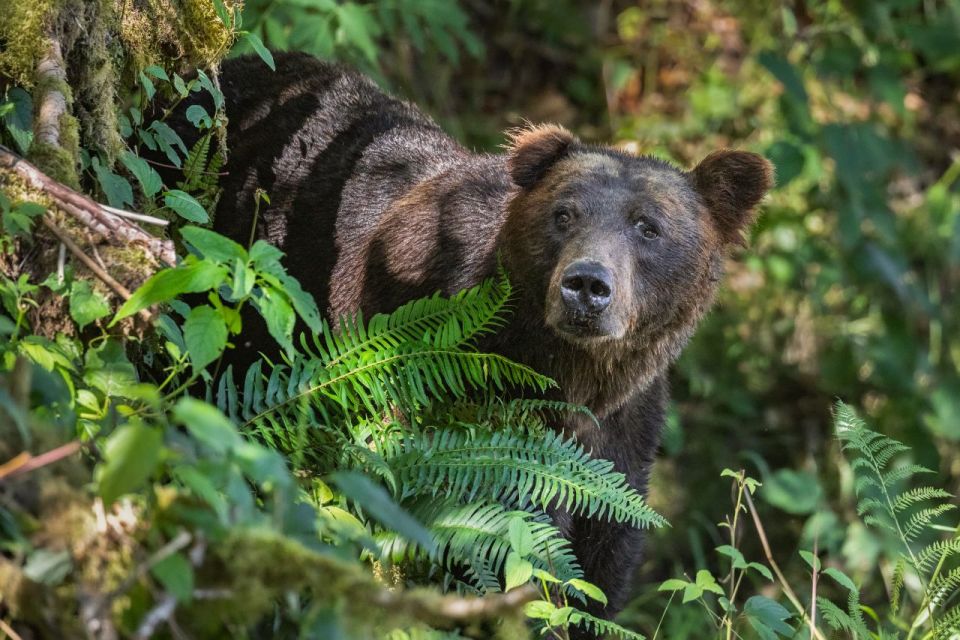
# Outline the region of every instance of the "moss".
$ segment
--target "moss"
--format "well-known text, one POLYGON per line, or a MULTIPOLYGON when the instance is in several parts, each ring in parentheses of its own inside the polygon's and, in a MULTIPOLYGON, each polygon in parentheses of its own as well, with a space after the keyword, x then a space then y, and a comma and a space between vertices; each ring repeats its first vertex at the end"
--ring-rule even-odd
POLYGON ((34 74, 37 63, 43 54, 46 46, 45 32, 49 29, 55 17, 64 4, 64 0, 32 0, 23 2, 7 2, 0 14, 0 42, 5 43, 0 53, 0 75, 10 78, 16 84, 29 88, 34 85, 34 74))
MULTIPOLYGON (((168 69, 176 66, 181 70, 190 66, 208 67, 219 62, 227 52, 234 39, 234 33, 225 26, 217 15, 212 2, 208 0, 147 0, 143 2, 132 0, 120 0, 122 20, 120 26, 120 35, 126 49, 132 57, 138 69, 155 63, 168 69)), ((242 4, 226 0, 224 4, 230 9, 242 4)))
POLYGON ((40 142, 34 142, 31 146, 28 156, 29 160, 33 163, 42 171, 60 182, 75 189, 79 189, 79 181, 76 170, 77 161, 70 151, 62 147, 40 142))

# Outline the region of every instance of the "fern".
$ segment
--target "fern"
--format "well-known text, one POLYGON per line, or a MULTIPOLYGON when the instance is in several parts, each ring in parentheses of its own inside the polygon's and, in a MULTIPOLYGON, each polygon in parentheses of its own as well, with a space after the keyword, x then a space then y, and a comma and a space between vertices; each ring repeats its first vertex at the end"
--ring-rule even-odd
POLYGON ((446 430, 433 434, 419 434, 379 443, 380 452, 409 494, 450 495, 472 500, 482 496, 493 499, 512 500, 519 505, 529 504, 545 509, 554 504, 573 513, 625 522, 637 527, 662 526, 666 521, 647 505, 640 494, 628 485, 624 476, 614 471, 612 461, 591 458, 575 440, 568 440, 556 432, 548 432, 536 440, 502 432, 478 434, 474 437, 460 430, 446 430))
POLYGON ((178 187, 185 191, 191 192, 197 190, 207 167, 212 138, 212 130, 201 136, 191 148, 183 164, 183 169, 184 179, 178 183, 178 187))
MULTIPOLYGON (((533 537, 533 546, 529 559, 535 567, 547 571, 562 581, 583 576, 567 540, 561 537, 557 528, 550 524, 544 514, 533 514, 509 510, 500 504, 488 501, 482 501, 466 504, 449 501, 422 500, 408 506, 409 511, 429 529, 436 543, 439 562, 448 571, 454 571, 458 567, 465 567, 477 590, 482 594, 501 591, 500 575, 510 549, 508 527, 513 518, 520 517, 526 521, 533 537)), ((396 534, 388 533, 378 536, 383 556, 395 562, 415 559, 424 560, 427 556, 419 547, 396 534)), ((575 589, 570 589, 569 594, 583 598, 575 589)))
POLYGON ((569 622, 573 625, 586 629, 599 637, 614 638, 618 638, 624 640, 645 640, 644 636, 638 633, 628 630, 621 626, 611 621, 596 617, 583 611, 575 610, 569 617, 569 622))
POLYGON ((919 473, 932 473, 930 469, 917 465, 890 466, 896 455, 909 451, 908 447, 893 439, 868 429, 852 408, 842 402, 836 405, 835 428, 844 450, 859 455, 851 463, 857 476, 855 486, 859 498, 858 512, 867 524, 893 531, 902 543, 913 566, 918 567, 919 563, 911 543, 929 528, 934 519, 946 512, 952 510, 954 506, 946 503, 921 509, 907 515, 908 510, 930 500, 951 497, 946 491, 926 486, 899 494, 894 491, 898 483, 919 473), (863 496, 869 491, 873 491, 877 496, 863 496))
POLYGON ((851 408, 842 403, 837 403, 835 421, 837 434, 845 451, 858 455, 851 463, 856 475, 855 487, 859 498, 857 509, 866 523, 893 532, 905 550, 904 556, 898 560, 894 571, 892 601, 894 613, 900 608, 907 564, 924 583, 923 596, 908 638, 912 638, 915 630, 931 621, 935 638, 944 629, 956 630, 958 615, 953 609, 936 619, 937 609, 960 594, 960 567, 949 567, 960 555, 960 539, 956 529, 951 539, 934 541, 918 549, 913 548, 917 541, 936 532, 934 522, 944 514, 954 510, 956 506, 946 501, 954 496, 939 488, 927 486, 898 491, 900 484, 919 474, 931 473, 930 469, 914 464, 894 465, 894 459, 910 450, 898 441, 870 430, 851 408))

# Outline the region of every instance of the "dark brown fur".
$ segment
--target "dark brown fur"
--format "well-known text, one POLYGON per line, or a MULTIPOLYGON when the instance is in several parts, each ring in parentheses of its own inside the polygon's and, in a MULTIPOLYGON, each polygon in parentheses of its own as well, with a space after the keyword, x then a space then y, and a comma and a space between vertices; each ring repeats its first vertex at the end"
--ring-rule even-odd
MULTIPOLYGON (((215 229, 241 240, 249 237, 255 188, 265 188, 273 198, 255 232, 286 251, 288 267, 332 319, 361 309, 366 314, 387 311, 410 299, 440 291, 451 294, 493 275, 499 254, 518 292, 510 324, 482 345, 553 376, 560 384, 559 397, 589 406, 601 420, 601 428, 574 418, 555 427, 579 438, 594 455, 610 459, 642 493, 658 446, 668 395, 667 372, 714 298, 728 245, 737 242, 772 180, 769 162, 754 154, 730 150, 712 154, 689 174, 661 161, 582 144, 569 132, 558 126, 528 127, 512 133, 506 155, 471 154, 447 137, 431 120, 412 106, 381 93, 366 77, 302 55, 279 55, 275 74, 250 58, 227 62, 223 74, 232 149, 215 229), (601 313, 583 312, 568 302, 568 271, 585 261, 609 272, 609 304, 601 313)), ((633 528, 556 513, 590 580, 600 586, 611 600, 603 614, 615 613, 624 603, 641 550, 642 534, 633 528)), ((248 354, 270 346, 266 333, 256 329, 247 333, 248 354)))

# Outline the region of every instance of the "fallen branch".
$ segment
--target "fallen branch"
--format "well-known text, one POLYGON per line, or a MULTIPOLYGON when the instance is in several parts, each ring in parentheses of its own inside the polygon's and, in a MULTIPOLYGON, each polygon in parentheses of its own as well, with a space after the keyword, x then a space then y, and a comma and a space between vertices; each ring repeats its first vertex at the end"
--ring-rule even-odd
POLYGON ((99 203, 51 178, 6 147, 0 144, 0 171, 6 170, 14 173, 26 182, 29 186, 42 192, 53 200, 57 207, 116 246, 140 245, 159 263, 170 265, 176 264, 176 256, 172 242, 155 237, 128 220, 106 209, 99 203))

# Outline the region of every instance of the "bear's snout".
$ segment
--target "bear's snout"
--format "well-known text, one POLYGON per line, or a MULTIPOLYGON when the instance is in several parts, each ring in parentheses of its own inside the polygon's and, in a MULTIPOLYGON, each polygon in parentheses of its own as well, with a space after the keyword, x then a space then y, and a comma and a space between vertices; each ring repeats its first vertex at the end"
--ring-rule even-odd
POLYGON ((586 261, 577 261, 567 267, 561 279, 561 296, 566 307, 572 315, 589 317, 599 315, 610 305, 613 289, 613 278, 610 270, 598 262, 586 261))

